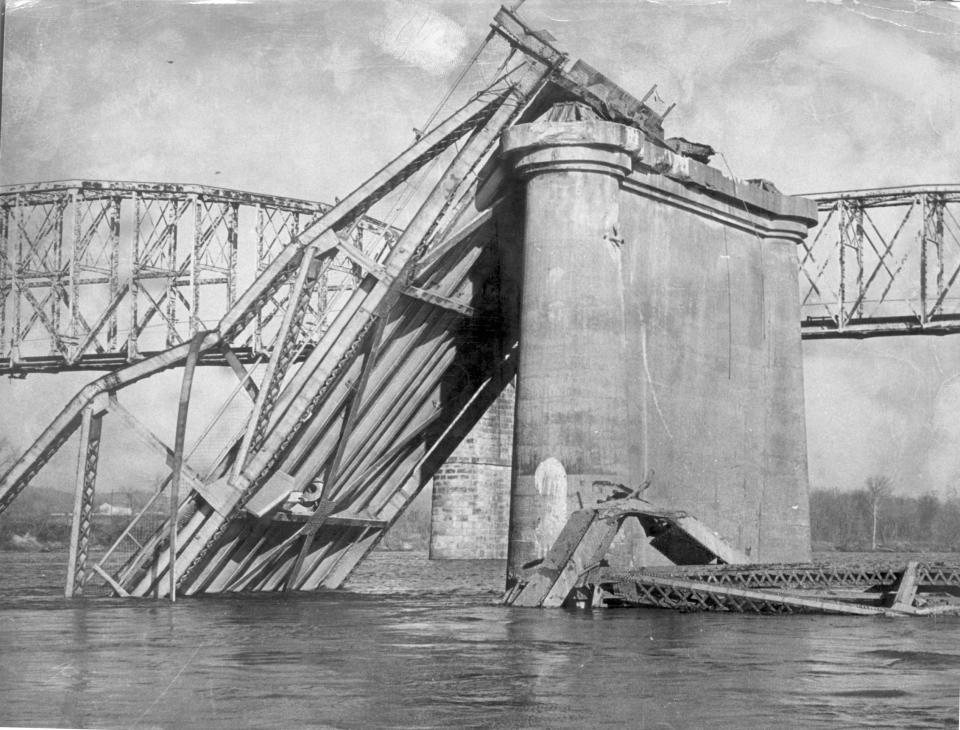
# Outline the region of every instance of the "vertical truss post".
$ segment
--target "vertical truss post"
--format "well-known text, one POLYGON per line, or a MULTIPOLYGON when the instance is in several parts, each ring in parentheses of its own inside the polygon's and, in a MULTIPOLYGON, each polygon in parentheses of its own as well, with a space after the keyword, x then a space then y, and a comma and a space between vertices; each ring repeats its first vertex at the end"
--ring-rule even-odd
POLYGON ((81 239, 82 235, 81 226, 83 212, 79 195, 77 190, 72 190, 70 196, 73 207, 73 230, 69 258, 69 271, 68 278, 70 297, 69 307, 70 311, 70 323, 68 332, 71 337, 77 337, 79 333, 78 325, 79 287, 78 274, 79 258, 82 254, 81 245, 81 239))
POLYGON ((192 339, 187 357, 180 391, 170 487, 169 520, 169 587, 170 601, 175 603, 177 577, 176 573, 177 535, 179 512, 179 490, 183 468, 186 429, 192 384, 202 342, 207 333, 196 333, 192 339))
POLYGON ((329 276, 327 272, 324 272, 321 278, 318 290, 318 310, 319 316, 314 336, 318 342, 326 331, 328 326, 329 286, 329 276))
MULTIPOLYGON (((120 196, 113 196, 109 199, 107 219, 109 230, 109 299, 111 303, 115 302, 120 288, 119 273, 120 225, 121 200, 120 196)), ((117 307, 113 306, 109 319, 107 334, 107 348, 112 351, 116 349, 118 329, 117 307)))
POLYGON ((841 200, 838 204, 840 235, 838 256, 839 260, 838 321, 838 331, 844 331, 847 320, 846 305, 846 250, 849 245, 848 241, 849 211, 847 204, 841 200))
POLYGON ((169 275, 169 280, 165 295, 166 303, 167 326, 166 347, 170 348, 176 345, 180 339, 176 329, 176 312, 178 276, 177 265, 178 231, 179 210, 180 201, 176 198, 172 198, 168 207, 164 207, 164 215, 166 223, 164 230, 167 245, 164 263, 169 275))
POLYGON ((7 299, 11 289, 8 271, 8 261, 10 248, 9 227, 10 209, 5 204, 0 210, 0 357, 7 353, 6 342, 6 311, 7 299))
POLYGON ((22 322, 21 267, 24 230, 23 226, 24 208, 22 198, 18 195, 16 199, 17 241, 13 250, 14 256, 12 265, 9 265, 11 288, 13 296, 13 316, 10 357, 11 365, 16 365, 20 358, 20 342, 22 335, 22 322))
POLYGON ((76 477, 75 493, 65 594, 68 598, 82 595, 85 574, 98 464, 102 418, 104 409, 104 399, 97 399, 82 410, 76 477))
MULTIPOLYGON (((264 235, 266 220, 266 216, 263 203, 259 203, 256 208, 256 274, 258 277, 265 267, 264 235)), ((253 347, 256 352, 263 352, 263 343, 262 330, 263 320, 262 311, 258 309, 256 315, 256 319, 254 331, 253 347)))
POLYGON ((857 296, 855 308, 850 312, 850 318, 861 318, 863 314, 863 306, 865 297, 864 280, 864 262, 863 257, 864 245, 863 210, 862 205, 858 203, 852 208, 852 216, 854 228, 854 242, 857 268, 856 273, 857 296))
POLYGON ((232 202, 227 217, 227 240, 228 244, 227 257, 227 309, 233 304, 236 298, 237 281, 238 240, 239 218, 239 203, 232 202))
POLYGON ((191 295, 190 299, 189 328, 190 335, 194 336, 197 332, 198 326, 198 315, 200 300, 200 293, 199 270, 203 237, 202 232, 202 213, 203 199, 195 195, 190 197, 190 203, 194 209, 194 231, 192 251, 189 264, 189 283, 191 295))
MULTIPOLYGON (((61 330, 62 299, 59 295, 60 277, 62 271, 63 241, 63 221, 66 199, 57 199, 56 208, 55 232, 54 269, 50 272, 51 308, 51 319, 53 331, 58 334, 61 330)), ((54 336, 50 344, 50 353, 55 355, 59 353, 54 336)))
MULTIPOLYGON (((925 240, 932 243, 936 252, 937 266, 937 298, 938 306, 941 305, 946 293, 944 286, 944 257, 943 252, 944 230, 944 197, 929 192, 925 197, 926 205, 923 223, 925 240)), ((932 316, 937 312, 931 312, 932 316)))
MULTIPOLYGON (((291 217, 290 241, 292 242, 298 239, 300 227, 299 213, 294 213, 291 217)), ((288 287, 288 301, 287 306, 292 306, 293 299, 296 287, 296 282, 291 280, 288 287)))
POLYGON ((938 266, 937 275, 937 280, 938 300, 944 293, 944 258, 943 253, 944 231, 944 217, 945 199, 941 196, 936 196, 933 206, 935 219, 933 229, 934 242, 937 253, 937 262, 938 266))
POLYGON ((927 276, 928 266, 928 256, 927 247, 926 228, 928 200, 926 194, 918 194, 915 199, 920 203, 921 219, 921 224, 917 235, 920 249, 920 311, 921 325, 925 325, 928 321, 928 308, 927 304, 929 299, 927 276))
POLYGON ((138 191, 133 195, 134 209, 133 234, 131 238, 130 289, 130 327, 127 338, 127 361, 131 362, 137 359, 139 355, 138 348, 138 301, 140 293, 140 274, 142 266, 140 259, 140 245, 142 205, 142 195, 138 191))

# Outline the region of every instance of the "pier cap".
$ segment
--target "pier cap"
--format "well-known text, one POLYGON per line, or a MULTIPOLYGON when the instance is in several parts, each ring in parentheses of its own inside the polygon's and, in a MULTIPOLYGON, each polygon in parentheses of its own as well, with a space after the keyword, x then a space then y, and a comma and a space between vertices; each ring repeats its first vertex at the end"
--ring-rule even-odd
POLYGON ((555 105, 537 120, 506 129, 501 138, 501 151, 521 178, 567 170, 592 171, 621 177, 625 185, 657 189, 674 197, 694 198, 702 203, 710 200, 749 214, 758 235, 784 237, 802 241, 807 229, 817 225, 817 204, 811 199, 780 194, 773 185, 761 180, 744 181, 730 178, 708 164, 670 149, 664 141, 652 138, 639 128, 580 113, 577 119, 570 121, 569 102, 555 105))

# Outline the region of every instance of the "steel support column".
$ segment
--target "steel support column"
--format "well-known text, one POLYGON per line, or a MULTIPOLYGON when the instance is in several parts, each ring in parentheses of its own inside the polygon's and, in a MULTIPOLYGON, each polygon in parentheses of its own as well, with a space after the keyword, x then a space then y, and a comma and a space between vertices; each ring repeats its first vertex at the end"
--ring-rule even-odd
MULTIPOLYGON (((121 198, 116 196, 110 198, 108 211, 109 241, 109 300, 112 304, 117 301, 120 285, 119 279, 121 198)), ((107 350, 115 350, 117 346, 118 324, 117 311, 118 307, 113 306, 109 319, 107 334, 107 350)))
POLYGON ((166 252, 162 259, 169 276, 168 284, 165 291, 165 296, 167 328, 166 347, 170 348, 182 342, 182 338, 176 330, 176 310, 178 278, 177 259, 178 237, 178 224, 181 213, 179 200, 175 199, 170 202, 170 210, 164 209, 165 228, 163 234, 166 238, 166 252))
POLYGON ((67 598, 82 595, 85 578, 89 539, 93 510, 101 434, 102 418, 104 412, 103 401, 98 400, 85 407, 82 411, 76 476, 75 493, 65 594, 67 598))
POLYGON ((134 203, 134 216, 133 233, 131 241, 130 286, 130 327, 127 338, 126 357, 128 363, 138 359, 138 337, 139 333, 138 322, 138 301, 140 294, 140 274, 142 267, 140 259, 140 242, 142 219, 142 193, 136 192, 133 197, 134 203))

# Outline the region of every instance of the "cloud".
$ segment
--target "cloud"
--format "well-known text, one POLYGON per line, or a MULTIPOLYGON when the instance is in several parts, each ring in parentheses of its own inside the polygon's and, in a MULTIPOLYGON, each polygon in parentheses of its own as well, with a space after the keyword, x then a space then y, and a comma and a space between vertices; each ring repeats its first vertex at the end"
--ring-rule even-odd
POLYGON ((417 67, 435 76, 440 76, 451 70, 458 62, 467 44, 467 37, 462 27, 451 19, 419 3, 403 3, 393 0, 385 6, 383 23, 371 35, 371 39, 380 50, 403 63, 417 67))
POLYGON ((7 12, 12 12, 26 9, 34 7, 40 4, 42 0, 8 0, 7 12))

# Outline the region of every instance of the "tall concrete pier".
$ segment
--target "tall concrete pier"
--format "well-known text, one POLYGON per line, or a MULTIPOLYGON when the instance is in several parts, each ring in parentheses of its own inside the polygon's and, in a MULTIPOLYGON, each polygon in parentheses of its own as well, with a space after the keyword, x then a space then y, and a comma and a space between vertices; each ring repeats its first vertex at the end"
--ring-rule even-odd
MULTIPOLYGON (((661 506, 690 511, 758 562, 807 560, 809 556, 807 480, 796 246, 816 220, 816 206, 808 200, 781 196, 770 185, 738 183, 701 162, 647 138, 639 129, 602 120, 556 121, 571 115, 548 113, 538 121, 506 130, 501 143, 525 199, 524 268, 508 574, 547 551, 571 511, 611 494, 605 482, 645 488, 641 496, 661 506)), ((656 562, 656 551, 646 545, 649 562, 656 562)))

